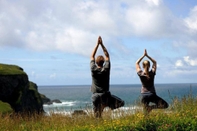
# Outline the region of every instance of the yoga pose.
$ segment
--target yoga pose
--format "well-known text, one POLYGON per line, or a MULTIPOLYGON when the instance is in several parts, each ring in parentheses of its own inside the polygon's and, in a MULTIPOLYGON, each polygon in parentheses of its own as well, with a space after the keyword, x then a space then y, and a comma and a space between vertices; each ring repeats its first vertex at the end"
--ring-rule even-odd
POLYGON ((168 103, 164 100, 158 96, 157 96, 154 84, 154 79, 156 74, 157 64, 155 60, 149 56, 145 48, 144 54, 143 56, 139 58, 136 62, 136 70, 138 75, 140 79, 142 84, 141 93, 142 97, 141 101, 144 107, 146 113, 148 113, 153 109, 161 109, 168 108, 168 103), (143 66, 143 70, 141 69, 140 64, 140 63, 144 57, 146 57, 151 60, 152 64, 152 68, 149 72, 150 64, 151 63, 147 60, 144 60, 142 64, 143 66), (154 105, 149 105, 150 102, 154 103, 154 105))
POLYGON ((101 117, 101 115, 103 111, 104 108, 108 106, 108 107, 112 109, 112 110, 120 107, 124 105, 124 101, 121 100, 121 99, 114 95, 111 95, 110 90, 109 92, 110 82, 110 58, 109 54, 102 41, 102 39, 99 35, 98 40, 96 46, 93 51, 91 57, 90 67, 91 69, 92 83, 91 90, 93 94, 92 95, 93 108, 95 117, 101 117), (102 55, 97 56, 95 64, 95 55, 99 46, 100 45, 105 55, 105 59, 102 55))

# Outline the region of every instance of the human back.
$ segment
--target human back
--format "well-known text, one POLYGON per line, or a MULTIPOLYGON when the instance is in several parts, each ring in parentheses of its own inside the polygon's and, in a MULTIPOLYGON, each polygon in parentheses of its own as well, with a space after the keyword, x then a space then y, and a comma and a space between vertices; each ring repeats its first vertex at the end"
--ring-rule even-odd
POLYGON ((110 62, 109 60, 105 62, 104 65, 105 66, 100 67, 96 66, 92 60, 91 65, 92 82, 92 85, 91 90, 93 93, 96 92, 101 93, 109 91, 110 75, 110 62))
POLYGON ((140 79, 142 85, 141 92, 142 93, 148 92, 152 92, 155 93, 156 92, 155 89, 154 82, 155 76, 155 72, 152 71, 152 70, 148 72, 149 73, 147 77, 147 74, 145 74, 145 72, 141 70, 142 71, 138 71, 137 73, 140 79))

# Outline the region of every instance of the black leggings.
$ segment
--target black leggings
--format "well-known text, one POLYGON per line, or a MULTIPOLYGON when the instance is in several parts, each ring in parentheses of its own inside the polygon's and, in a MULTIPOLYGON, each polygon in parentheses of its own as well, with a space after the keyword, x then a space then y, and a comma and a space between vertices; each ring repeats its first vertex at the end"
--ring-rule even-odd
POLYGON ((142 97, 141 101, 142 103, 145 107, 149 107, 149 103, 151 102, 155 104, 155 105, 152 106, 154 110, 155 109, 164 109, 169 107, 167 106, 169 106, 167 102, 160 97, 155 94, 157 93, 142 93, 142 97))
POLYGON ((96 93, 92 94, 93 109, 95 113, 98 112, 100 113, 98 114, 100 118, 102 112, 104 108, 104 107, 108 107, 113 110, 118 108, 124 106, 124 101, 118 97, 114 95, 110 95, 112 94, 109 92, 105 92, 107 93, 96 93))

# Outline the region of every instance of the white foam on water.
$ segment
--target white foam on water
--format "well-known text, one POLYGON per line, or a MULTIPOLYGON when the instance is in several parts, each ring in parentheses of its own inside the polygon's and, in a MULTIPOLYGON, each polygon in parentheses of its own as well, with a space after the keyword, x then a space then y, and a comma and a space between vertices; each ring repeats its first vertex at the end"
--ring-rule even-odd
MULTIPOLYGON (((105 108, 103 112, 103 115, 105 115, 105 112, 109 112, 111 113, 111 117, 114 119, 122 117, 129 115, 134 114, 139 111, 142 111, 143 108, 140 106, 130 106, 128 107, 123 107, 116 109, 112 110, 109 108, 105 108)), ((47 110, 46 115, 50 116, 52 114, 57 114, 69 116, 72 116, 72 114, 75 110, 51 110, 52 111, 48 111, 47 110)), ((90 115, 91 114, 93 114, 93 109, 91 108, 87 109, 82 109, 84 112, 90 115)))
POLYGON ((51 107, 64 106, 72 106, 76 105, 77 101, 64 101, 66 102, 58 103, 54 102, 51 104, 45 104, 42 106, 47 107, 51 107))

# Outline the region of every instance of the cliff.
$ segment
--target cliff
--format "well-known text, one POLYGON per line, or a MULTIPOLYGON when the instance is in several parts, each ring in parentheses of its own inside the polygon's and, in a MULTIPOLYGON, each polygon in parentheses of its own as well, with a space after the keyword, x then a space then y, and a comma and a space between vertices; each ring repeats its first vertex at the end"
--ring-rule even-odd
POLYGON ((37 89, 37 85, 35 83, 31 82, 28 80, 28 76, 23 70, 21 67, 14 65, 0 64, 0 106, 2 109, 0 112, 6 112, 6 109, 8 109, 8 111, 13 110, 13 111, 18 113, 19 112, 33 113, 34 112, 39 113, 43 112, 43 102, 40 94, 37 89), (10 108, 11 106, 11 110, 10 108))

